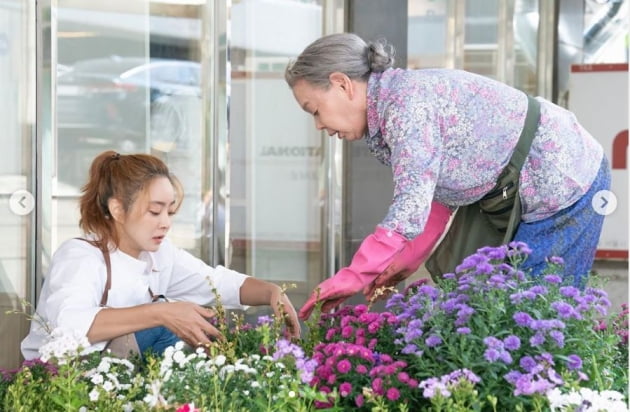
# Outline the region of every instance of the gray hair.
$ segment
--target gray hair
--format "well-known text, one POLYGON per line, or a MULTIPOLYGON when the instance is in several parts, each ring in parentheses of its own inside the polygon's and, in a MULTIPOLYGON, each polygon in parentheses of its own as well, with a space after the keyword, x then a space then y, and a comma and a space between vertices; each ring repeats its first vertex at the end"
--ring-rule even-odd
POLYGON ((338 33, 322 37, 307 46, 297 58, 289 63, 285 71, 285 80, 292 89, 298 80, 302 79, 315 86, 325 88, 330 86, 329 75, 334 72, 340 72, 345 74, 351 79, 367 80, 372 72, 382 72, 394 65, 394 48, 383 39, 367 43, 354 33, 338 33))

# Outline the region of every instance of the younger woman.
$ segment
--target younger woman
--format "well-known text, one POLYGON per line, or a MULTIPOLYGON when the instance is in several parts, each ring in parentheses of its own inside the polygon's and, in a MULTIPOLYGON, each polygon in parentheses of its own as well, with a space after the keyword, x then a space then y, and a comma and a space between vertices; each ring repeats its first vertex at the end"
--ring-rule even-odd
POLYGON ((146 154, 124 155, 109 151, 98 155, 92 164, 88 183, 84 186, 80 204, 80 227, 86 235, 63 242, 55 253, 45 280, 30 332, 20 345, 25 359, 39 357, 38 349, 48 341, 50 329, 60 328, 87 336, 91 345, 87 351, 103 350, 112 342, 131 341, 130 347, 143 353, 148 350, 159 353, 180 339, 193 346, 200 346, 222 336, 209 320, 215 314, 203 306, 213 304, 217 294, 225 308, 243 308, 247 306, 270 305, 276 314, 285 318, 289 335, 299 337, 300 328, 294 308, 279 286, 219 266, 214 268, 171 243, 166 237, 182 198, 181 188, 164 163, 156 157, 146 154))

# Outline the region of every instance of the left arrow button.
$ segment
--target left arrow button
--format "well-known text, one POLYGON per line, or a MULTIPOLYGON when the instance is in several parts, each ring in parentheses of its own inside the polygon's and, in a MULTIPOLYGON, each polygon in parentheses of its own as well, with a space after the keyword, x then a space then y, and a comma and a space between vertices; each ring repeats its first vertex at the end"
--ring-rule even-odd
POLYGON ((25 190, 19 190, 11 194, 9 201, 9 206, 12 212, 17 215, 21 216, 29 214, 34 209, 35 203, 33 195, 29 192, 25 190))

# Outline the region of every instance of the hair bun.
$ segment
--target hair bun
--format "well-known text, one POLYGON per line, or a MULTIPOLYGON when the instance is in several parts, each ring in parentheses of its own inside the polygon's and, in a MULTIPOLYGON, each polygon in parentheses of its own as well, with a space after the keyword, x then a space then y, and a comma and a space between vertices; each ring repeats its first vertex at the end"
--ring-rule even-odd
POLYGON ((395 52, 393 46, 383 39, 368 43, 368 56, 367 54, 369 68, 373 72, 382 72, 394 66, 395 58, 394 59, 395 52))

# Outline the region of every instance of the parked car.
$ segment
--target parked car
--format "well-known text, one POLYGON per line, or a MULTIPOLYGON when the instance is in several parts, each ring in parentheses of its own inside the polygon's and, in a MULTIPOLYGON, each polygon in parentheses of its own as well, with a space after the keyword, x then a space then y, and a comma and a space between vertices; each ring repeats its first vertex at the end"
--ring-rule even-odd
POLYGON ((190 138, 187 126, 194 121, 190 103, 199 106, 201 97, 201 68, 198 62, 180 60, 114 56, 107 58, 102 58, 79 61, 58 71, 56 97, 57 130, 60 160, 63 156, 63 168, 59 170, 60 179, 76 185, 76 176, 82 176, 94 156, 104 150, 114 149, 124 153, 148 151, 152 148, 166 152, 190 138))

